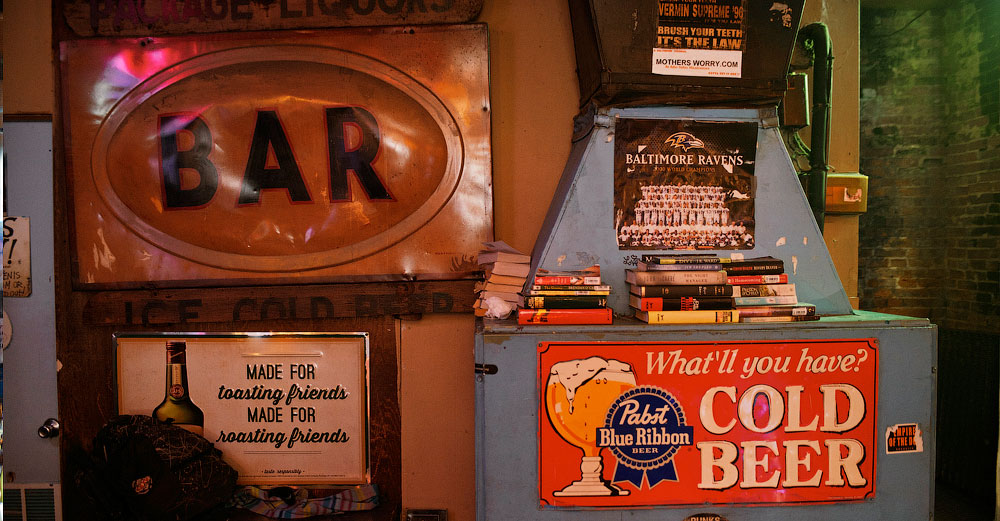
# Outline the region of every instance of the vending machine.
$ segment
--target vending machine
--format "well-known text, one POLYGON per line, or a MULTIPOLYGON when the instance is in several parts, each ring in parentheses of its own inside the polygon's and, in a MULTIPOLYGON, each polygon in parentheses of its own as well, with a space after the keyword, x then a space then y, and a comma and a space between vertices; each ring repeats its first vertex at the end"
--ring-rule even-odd
MULTIPOLYGON (((928 320, 853 310, 824 242, 816 212, 789 157, 779 131, 778 109, 803 3, 758 2, 753 0, 631 1, 572 0, 571 4, 582 100, 570 156, 532 255, 530 275, 580 272, 596 265, 614 317, 610 323, 559 324, 557 320, 482 319, 477 328, 477 517, 481 520, 726 520, 931 519, 933 508, 936 329, 928 320), (712 257, 735 266, 763 257, 776 263, 775 284, 794 287, 794 305, 749 313, 747 307, 721 312, 713 323, 683 323, 688 316, 648 307, 643 294, 649 264, 668 257, 712 257)), ((706 285, 740 285, 734 272, 706 285)))

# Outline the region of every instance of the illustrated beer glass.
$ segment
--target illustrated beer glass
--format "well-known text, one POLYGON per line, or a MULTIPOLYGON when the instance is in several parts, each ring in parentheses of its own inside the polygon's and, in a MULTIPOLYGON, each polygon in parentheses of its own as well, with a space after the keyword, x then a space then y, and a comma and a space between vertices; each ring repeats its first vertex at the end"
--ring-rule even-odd
POLYGON ((597 441, 597 429, 604 426, 608 410, 617 398, 625 391, 636 386, 634 374, 629 364, 615 360, 606 360, 596 356, 585 359, 560 362, 552 366, 544 392, 545 407, 551 424, 560 437, 583 451, 581 466, 581 479, 570 484, 561 490, 553 492, 554 496, 599 496, 628 495, 628 491, 620 489, 602 478, 603 465, 597 441))

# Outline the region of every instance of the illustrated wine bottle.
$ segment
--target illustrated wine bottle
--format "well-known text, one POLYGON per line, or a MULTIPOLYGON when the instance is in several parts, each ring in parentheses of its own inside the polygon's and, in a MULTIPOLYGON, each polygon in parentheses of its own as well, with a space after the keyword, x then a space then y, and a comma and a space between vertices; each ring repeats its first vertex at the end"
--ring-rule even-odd
POLYGON ((203 435, 204 415, 201 409, 191 401, 188 386, 186 364, 186 341, 166 341, 166 389, 163 401, 153 411, 152 416, 162 422, 173 424, 198 434, 203 435))

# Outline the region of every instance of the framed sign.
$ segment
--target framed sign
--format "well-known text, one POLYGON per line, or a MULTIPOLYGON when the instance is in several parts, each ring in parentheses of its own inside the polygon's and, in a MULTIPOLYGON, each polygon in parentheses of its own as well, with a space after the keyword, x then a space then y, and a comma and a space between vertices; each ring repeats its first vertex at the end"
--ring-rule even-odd
POLYGON ((453 280, 474 277, 479 268, 473 259, 482 242, 492 240, 492 209, 487 41, 485 24, 400 28, 376 28, 65 41, 61 47, 61 63, 67 168, 71 189, 75 276, 77 284, 110 287, 413 280, 453 280))
POLYGON ((671 250, 714 249, 729 250, 754 248, 755 225, 754 208, 756 181, 754 174, 757 142, 757 122, 710 121, 619 118, 615 123, 614 150, 614 226, 618 236, 618 249, 667 249, 671 250))
POLYGON ((119 412, 123 414, 144 414, 198 432, 222 451, 224 459, 238 470, 241 484, 357 484, 369 482, 368 395, 368 333, 253 333, 207 334, 189 333, 115 334, 119 412))
POLYGON ((593 507, 638 508, 702 504, 758 505, 824 503, 869 499, 875 496, 877 444, 876 423, 878 350, 876 339, 715 342, 599 343, 539 343, 539 495, 541 507, 593 507))

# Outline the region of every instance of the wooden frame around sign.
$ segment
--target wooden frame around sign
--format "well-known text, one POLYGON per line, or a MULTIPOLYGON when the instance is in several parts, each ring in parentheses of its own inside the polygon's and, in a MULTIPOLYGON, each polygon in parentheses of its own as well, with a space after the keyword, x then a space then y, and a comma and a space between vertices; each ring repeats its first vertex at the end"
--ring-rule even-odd
POLYGON ((367 333, 119 333, 114 335, 117 368, 118 408, 120 414, 149 414, 164 397, 164 346, 167 341, 186 340, 188 380, 191 398, 205 413, 204 436, 223 452, 223 457, 239 471, 241 484, 339 485, 369 483, 369 341, 367 333))

